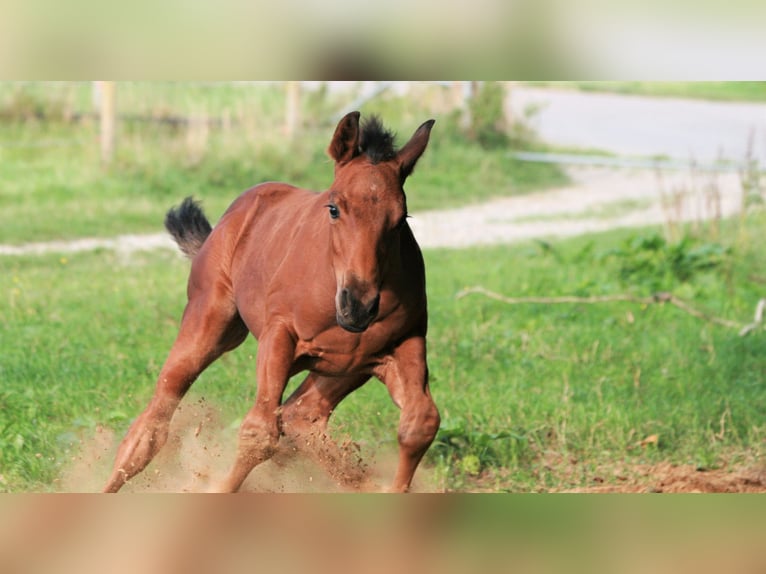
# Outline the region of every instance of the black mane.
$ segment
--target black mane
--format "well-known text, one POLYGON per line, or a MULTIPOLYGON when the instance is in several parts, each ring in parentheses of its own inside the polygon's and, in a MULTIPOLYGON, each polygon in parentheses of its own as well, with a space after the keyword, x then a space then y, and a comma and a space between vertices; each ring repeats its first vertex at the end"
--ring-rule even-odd
POLYGON ((385 128, 379 118, 374 115, 362 122, 359 144, 360 151, 366 155, 373 164, 390 160, 396 156, 396 151, 394 145, 395 133, 385 128))

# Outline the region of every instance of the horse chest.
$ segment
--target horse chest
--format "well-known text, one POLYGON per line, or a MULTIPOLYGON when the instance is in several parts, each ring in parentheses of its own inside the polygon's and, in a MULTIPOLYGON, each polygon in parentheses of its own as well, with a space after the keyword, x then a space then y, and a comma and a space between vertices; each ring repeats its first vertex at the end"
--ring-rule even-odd
POLYGON ((354 334, 337 327, 331 328, 308 341, 299 341, 296 350, 296 361, 305 361, 308 369, 326 375, 336 376, 359 373, 370 373, 381 361, 398 334, 382 322, 373 324, 364 333, 354 334))

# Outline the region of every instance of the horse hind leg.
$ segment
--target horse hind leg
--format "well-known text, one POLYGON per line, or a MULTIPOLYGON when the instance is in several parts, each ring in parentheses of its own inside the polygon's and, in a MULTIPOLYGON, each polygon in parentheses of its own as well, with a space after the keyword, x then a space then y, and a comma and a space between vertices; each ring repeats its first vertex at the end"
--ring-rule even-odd
POLYGON ((333 481, 346 488, 356 489, 361 487, 367 478, 367 470, 353 444, 345 443, 341 445, 326 433, 329 418, 340 402, 349 394, 361 386, 370 378, 366 375, 343 377, 327 377, 311 372, 282 406, 282 432, 294 451, 306 456, 326 472, 333 481))
POLYGON ((199 300, 192 300, 187 304, 177 338, 159 375, 154 394, 147 407, 134 422, 119 447, 112 472, 104 488, 103 492, 116 492, 130 479, 142 471, 157 454, 166 442, 171 419, 182 398, 201 372, 223 353, 236 347, 244 341, 248 332, 233 305, 209 304, 199 300))

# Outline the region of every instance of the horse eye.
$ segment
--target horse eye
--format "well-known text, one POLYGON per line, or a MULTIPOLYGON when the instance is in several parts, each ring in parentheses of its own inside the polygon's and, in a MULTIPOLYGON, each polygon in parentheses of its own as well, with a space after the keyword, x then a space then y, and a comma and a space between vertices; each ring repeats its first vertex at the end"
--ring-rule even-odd
POLYGON ((340 215, 340 212, 337 206, 333 204, 330 204, 326 206, 329 210, 330 216, 333 219, 338 219, 340 215))

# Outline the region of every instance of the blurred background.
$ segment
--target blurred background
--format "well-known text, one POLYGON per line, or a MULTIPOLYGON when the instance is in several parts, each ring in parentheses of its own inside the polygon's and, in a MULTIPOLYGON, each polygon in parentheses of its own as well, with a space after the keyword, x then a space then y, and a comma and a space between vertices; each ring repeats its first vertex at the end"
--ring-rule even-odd
POLYGON ((755 176, 766 159, 766 85, 762 82, 311 82, 0 82, 0 143, 3 211, 2 244, 156 231, 161 213, 184 195, 200 195, 217 217, 236 194, 261 181, 282 180, 320 191, 330 184, 325 147, 336 122, 347 112, 359 108, 365 115, 378 114, 405 140, 423 120, 434 117, 438 125, 415 192, 408 199, 413 213, 477 203, 572 183, 581 191, 537 209, 528 202, 501 208, 522 217, 535 217, 538 209, 582 211, 594 202, 611 205, 611 218, 579 217, 580 221, 546 230, 516 225, 516 231, 475 214, 486 233, 462 238, 449 218, 424 218, 413 223, 421 241, 430 246, 488 243, 536 235, 577 233, 606 227, 605 218, 614 226, 661 222, 671 207, 679 220, 708 219, 742 210, 742 201, 756 201, 760 193, 755 176), (743 199, 735 188, 748 173, 750 189, 743 199), (716 193, 702 191, 714 185, 716 193))

